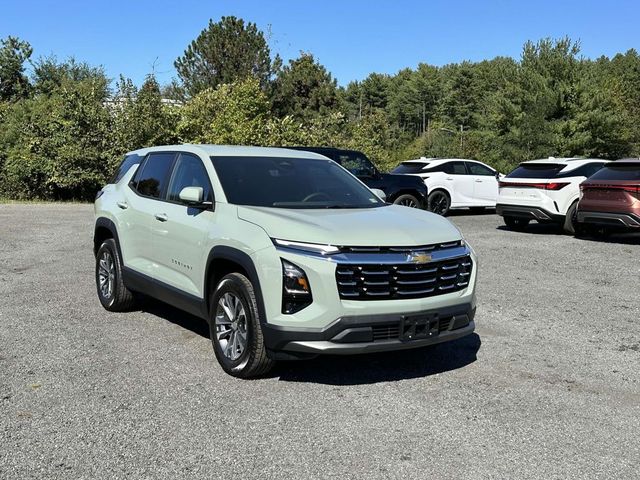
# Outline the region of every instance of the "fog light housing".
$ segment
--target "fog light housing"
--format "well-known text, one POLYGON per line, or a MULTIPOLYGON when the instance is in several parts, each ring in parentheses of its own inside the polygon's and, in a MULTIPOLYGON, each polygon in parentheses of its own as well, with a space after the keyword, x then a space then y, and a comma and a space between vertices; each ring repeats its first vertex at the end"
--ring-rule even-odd
POLYGON ((283 271, 283 283, 282 314, 293 314, 303 309, 312 303, 312 297, 310 285, 307 277, 305 273, 301 268, 286 260, 281 259, 283 271))

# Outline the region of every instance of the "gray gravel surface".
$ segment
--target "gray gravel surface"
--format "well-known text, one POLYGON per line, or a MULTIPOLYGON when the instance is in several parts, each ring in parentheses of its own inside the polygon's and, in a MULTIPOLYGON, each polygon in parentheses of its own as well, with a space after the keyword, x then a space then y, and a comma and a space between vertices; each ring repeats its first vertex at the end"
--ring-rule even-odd
POLYGON ((169 478, 631 478, 640 475, 640 236, 619 236, 604 242, 570 238, 540 225, 523 234, 503 230, 495 214, 452 216, 476 251, 481 261, 478 295, 477 333, 455 342, 415 351, 344 358, 329 357, 281 365, 267 378, 247 382, 226 376, 216 364, 204 322, 160 304, 149 303, 140 311, 115 315, 102 309, 95 294, 91 241, 93 216, 91 205, 0 205, 0 479, 53 478, 169 478))

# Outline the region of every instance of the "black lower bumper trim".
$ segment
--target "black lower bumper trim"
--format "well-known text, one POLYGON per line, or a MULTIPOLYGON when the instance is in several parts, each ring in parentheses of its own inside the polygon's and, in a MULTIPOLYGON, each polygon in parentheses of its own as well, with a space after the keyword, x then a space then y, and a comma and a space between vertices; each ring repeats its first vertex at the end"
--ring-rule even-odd
POLYGON ((475 308, 469 302, 461 305, 406 314, 390 314, 351 316, 341 317, 322 329, 298 329, 263 323, 262 328, 266 347, 273 351, 289 351, 325 353, 357 353, 367 351, 388 350, 406 348, 419 344, 437 343, 448 338, 457 338, 464 331, 465 335, 473 331, 475 308))
POLYGON ((548 222, 552 221, 559 222, 563 221, 564 216, 557 213, 553 213, 539 207, 504 204, 496 204, 496 214, 502 216, 531 219, 537 221, 548 222))
POLYGON ((578 211, 577 216, 578 222, 583 223, 596 224, 606 226, 613 226, 629 228, 640 228, 640 216, 632 213, 602 212, 586 211, 578 211))

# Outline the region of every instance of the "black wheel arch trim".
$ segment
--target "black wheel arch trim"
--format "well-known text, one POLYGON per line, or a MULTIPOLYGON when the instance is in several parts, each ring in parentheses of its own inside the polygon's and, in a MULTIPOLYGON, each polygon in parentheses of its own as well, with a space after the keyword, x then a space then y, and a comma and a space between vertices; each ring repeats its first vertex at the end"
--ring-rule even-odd
POLYGON ((239 265, 246 273, 253 286, 256 299, 261 325, 267 324, 266 311, 260 283, 256 267, 250 256, 245 252, 236 248, 227 246, 215 246, 210 251, 207 260, 204 278, 205 283, 204 286, 204 301, 207 314, 210 308, 209 301, 210 293, 207 289, 214 286, 209 285, 210 277, 216 273, 211 270, 213 263, 217 260, 225 260, 233 262, 239 265))
POLYGON ((94 256, 96 255, 100 245, 97 244, 97 233, 100 228, 105 228, 111 232, 112 237, 115 241, 119 256, 122 260, 123 258, 119 238, 117 229, 113 221, 107 218, 103 217, 97 217, 94 228, 94 237, 93 241, 94 245, 94 256))

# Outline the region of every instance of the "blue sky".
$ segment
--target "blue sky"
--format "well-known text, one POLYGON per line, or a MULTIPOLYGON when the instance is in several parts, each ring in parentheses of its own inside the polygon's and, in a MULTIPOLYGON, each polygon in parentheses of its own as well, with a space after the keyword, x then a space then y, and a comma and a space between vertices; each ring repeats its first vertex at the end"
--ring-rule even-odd
POLYGON ((175 76, 173 62, 208 23, 209 18, 217 20, 224 15, 235 15, 256 23, 265 32, 270 32, 269 41, 271 48, 286 60, 297 56, 301 50, 313 53, 344 86, 352 80, 365 78, 370 72, 394 73, 405 67, 414 67, 421 62, 439 65, 466 60, 480 60, 502 55, 518 57, 524 41, 550 37, 557 38, 567 35, 581 42, 583 55, 587 57, 609 56, 633 48, 640 49, 640 0, 581 1, 541 0, 527 2, 514 0, 400 1, 269 0, 137 1, 63 1, 3 0, 0 9, 0 37, 18 36, 32 43, 35 57, 54 54, 59 58, 73 56, 94 65, 103 65, 109 77, 116 78, 121 72, 139 84, 153 68, 160 82, 167 83, 175 76))

